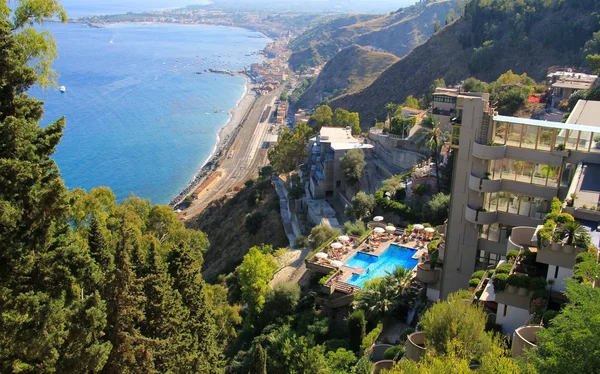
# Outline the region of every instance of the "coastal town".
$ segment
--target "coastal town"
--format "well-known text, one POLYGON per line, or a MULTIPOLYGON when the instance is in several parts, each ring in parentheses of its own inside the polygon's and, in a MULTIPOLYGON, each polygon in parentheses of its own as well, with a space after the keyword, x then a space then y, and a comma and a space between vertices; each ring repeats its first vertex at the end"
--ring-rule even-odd
MULTIPOLYGON (((205 25, 244 28, 243 40, 268 39, 253 51, 240 50, 249 66, 234 68, 196 54, 185 67, 184 100, 168 100, 169 108, 201 121, 229 114, 218 133, 213 151, 188 184, 166 206, 154 205, 146 196, 121 198, 108 187, 72 188, 64 182, 54 155, 61 138, 78 135, 64 131, 64 116, 49 124, 42 122, 44 102, 30 94, 33 86, 54 83, 50 66, 57 53, 53 40, 35 30, 45 18, 67 21, 63 8, 52 0, 16 1, 14 15, 0 11, 5 53, 1 54, 0 129, 6 142, 0 149, 0 323, 0 373, 107 373, 336 374, 599 373, 600 362, 600 132, 600 0, 549 0, 425 0, 382 14, 297 10, 273 11, 282 4, 217 0, 187 7, 75 18, 78 27, 93 30, 131 24, 205 25), (246 87, 235 108, 198 110, 198 81, 190 78, 210 78, 217 86, 246 87)), ((110 87, 134 85, 136 79, 155 79, 148 87, 166 87, 155 75, 107 82, 110 87)), ((205 129, 180 130, 177 120, 159 125, 171 132, 203 133, 205 129)), ((166 156, 149 145, 143 161, 166 156)), ((74 89, 54 92, 66 106, 74 89)), ((187 146, 208 148, 194 139, 187 146)), ((179 143, 168 152, 184 152, 179 143)))

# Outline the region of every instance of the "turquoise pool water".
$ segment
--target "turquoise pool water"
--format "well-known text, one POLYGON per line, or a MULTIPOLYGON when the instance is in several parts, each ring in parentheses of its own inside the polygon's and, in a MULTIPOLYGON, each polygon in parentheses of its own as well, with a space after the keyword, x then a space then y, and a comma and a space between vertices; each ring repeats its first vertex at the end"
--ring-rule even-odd
POLYGON ((346 262, 345 266, 355 268, 364 268, 363 274, 354 274, 347 283, 357 286, 362 287, 366 280, 387 275, 387 272, 392 273, 396 267, 401 266, 412 270, 418 262, 417 260, 412 258, 416 252, 415 250, 393 244, 391 244, 387 250, 379 256, 375 256, 363 253, 358 253, 346 262))

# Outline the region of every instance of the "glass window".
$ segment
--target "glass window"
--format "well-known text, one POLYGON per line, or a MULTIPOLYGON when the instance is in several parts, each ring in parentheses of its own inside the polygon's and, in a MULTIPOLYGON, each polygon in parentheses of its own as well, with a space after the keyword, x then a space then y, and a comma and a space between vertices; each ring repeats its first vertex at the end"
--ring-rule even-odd
POLYGON ((537 149, 541 150, 550 151, 552 148, 552 143, 554 135, 555 129, 549 128, 541 128, 540 131, 540 136, 539 136, 537 149))
POLYGON ((519 199, 520 200, 518 209, 518 215, 525 216, 532 216, 532 209, 534 209, 534 206, 532 206, 532 202, 533 198, 525 196, 520 196, 519 199))
POLYGON ((511 194, 507 194, 509 195, 508 205, 508 209, 507 212, 513 214, 519 214, 519 206, 520 200, 518 195, 511 194))
POLYGON ((600 133, 598 132, 594 132, 592 138, 592 142, 590 150, 592 152, 600 152, 600 133))
POLYGON ((506 138, 507 124, 503 122, 497 122, 495 131, 494 136, 494 142, 502 145, 506 144, 506 138))
POLYGON ((523 126, 519 124, 516 124, 512 123, 508 125, 507 143, 505 144, 510 145, 516 147, 520 147, 522 131, 523 130, 523 126))
POLYGON ((566 144, 566 148, 571 150, 575 150, 577 146, 579 137, 579 131, 571 130, 568 131, 568 136, 566 144))
POLYGON ((538 136, 538 132, 540 128, 541 127, 537 126, 523 125, 524 129, 523 130, 523 135, 521 147, 534 149, 536 147, 536 143, 538 136))
POLYGON ((577 143, 577 150, 582 151, 588 152, 591 145, 591 140, 592 133, 588 131, 580 131, 579 140, 577 143))
POLYGON ((498 205, 497 209, 498 211, 507 212, 510 196, 510 194, 503 192, 499 192, 498 195, 498 205))

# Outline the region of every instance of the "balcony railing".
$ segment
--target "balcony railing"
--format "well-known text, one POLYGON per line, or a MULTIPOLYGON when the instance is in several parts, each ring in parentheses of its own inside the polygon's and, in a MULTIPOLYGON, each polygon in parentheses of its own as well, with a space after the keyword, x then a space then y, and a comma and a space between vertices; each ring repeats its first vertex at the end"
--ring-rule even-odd
POLYGON ((505 157, 506 150, 506 146, 492 146, 481 144, 475 142, 473 145, 473 156, 485 160, 499 160, 505 157))
POLYGON ((408 359, 418 362, 424 355, 426 351, 425 344, 425 332, 416 332, 410 335, 409 335, 405 344, 406 351, 405 356, 408 359))
POLYGON ((511 351, 512 357, 518 357, 524 354, 525 350, 536 347, 537 340, 536 333, 543 328, 540 326, 524 326, 514 330, 511 351))
POLYGON ((478 177, 472 174, 471 174, 469 178, 469 188, 474 191, 479 192, 486 192, 488 193, 501 191, 502 180, 492 180, 478 177))
POLYGON ((476 224, 485 225, 489 225, 493 224, 497 222, 497 211, 488 212, 480 209, 474 209, 466 205, 465 219, 470 222, 476 224))

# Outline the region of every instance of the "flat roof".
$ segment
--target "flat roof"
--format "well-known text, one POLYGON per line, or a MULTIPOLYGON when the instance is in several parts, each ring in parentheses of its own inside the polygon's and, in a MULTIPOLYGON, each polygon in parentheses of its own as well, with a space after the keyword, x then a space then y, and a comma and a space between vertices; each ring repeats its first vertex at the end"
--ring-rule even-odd
POLYGON ((321 137, 321 142, 328 143, 353 143, 360 144, 359 140, 352 136, 351 130, 345 128, 337 127, 322 127, 319 134, 321 137))
POLYGON ((373 145, 367 144, 363 144, 357 143, 359 144, 351 143, 331 143, 331 148, 335 151, 340 150, 361 149, 373 149, 374 147, 373 145))
POLYGON ((493 117, 493 121, 513 123, 532 126, 536 126, 549 128, 566 129, 576 131, 581 131, 600 132, 600 102, 596 102, 580 100, 569 117, 566 123, 539 120, 498 115, 493 117))
POLYGON ((588 89, 592 87, 595 82, 595 81, 570 80, 562 81, 563 80, 553 83, 552 86, 554 88, 562 88, 583 89, 588 89))

